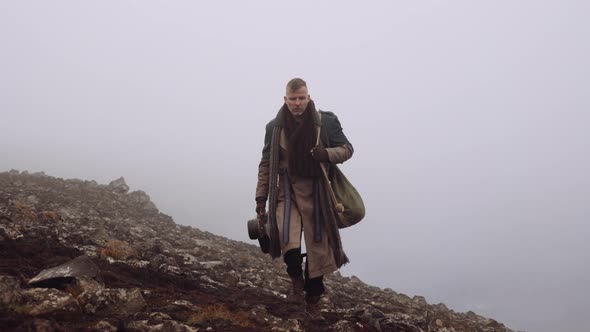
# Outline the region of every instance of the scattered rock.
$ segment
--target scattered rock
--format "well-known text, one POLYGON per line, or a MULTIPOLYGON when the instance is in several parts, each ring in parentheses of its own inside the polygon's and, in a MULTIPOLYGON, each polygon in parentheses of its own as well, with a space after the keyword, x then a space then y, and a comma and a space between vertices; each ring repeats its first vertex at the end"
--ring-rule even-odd
POLYGON ((172 306, 183 309, 196 312, 200 311, 201 309, 197 306, 188 301, 184 300, 179 300, 172 302, 172 306))
POLYGON ((63 330, 57 322, 45 319, 36 318, 26 323, 18 330, 44 332, 48 332, 61 331, 63 330))
POLYGON ((163 322, 161 330, 161 332, 196 332, 199 330, 194 328, 187 325, 176 323, 178 322, 168 320, 168 321, 163 322))
POLYGON ((14 310, 19 313, 34 316, 52 315, 57 317, 64 316, 72 316, 81 312, 80 307, 78 303, 71 294, 59 291, 55 289, 34 288, 25 290, 20 293, 21 297, 21 305, 16 306, 14 310))
POLYGON ((455 331, 510 332, 504 325, 471 312, 457 314, 442 304, 430 305, 423 296, 411 296, 368 285, 355 276, 345 277, 338 273, 324 277, 328 292, 320 304, 327 323, 317 326, 306 320, 302 306, 286 304, 284 294, 290 283, 282 259, 272 260, 255 245, 232 240, 191 227, 176 225, 171 217, 158 212, 157 208, 144 191, 128 192, 129 188, 122 177, 106 185, 98 185, 96 181, 66 180, 45 175, 13 171, 0 174, 0 322, 3 330, 40 331, 227 331, 358 331, 451 332, 455 331), (21 282, 30 279, 31 289, 21 287, 21 282))
POLYGON ((167 314, 160 312, 154 312, 149 314, 149 322, 155 324, 163 323, 163 322, 168 320, 172 320, 172 317, 167 314))
POLYGON ((93 329, 98 332, 117 332, 118 330, 117 328, 107 321, 102 320, 95 325, 94 325, 93 329))
POLYGON ((207 269, 211 269, 219 266, 225 264, 221 261, 209 261, 207 262, 199 262, 199 264, 203 267, 207 269))
POLYGON ((133 321, 128 324, 127 323, 126 329, 134 331, 161 331, 162 325, 163 324, 154 325, 156 326, 148 324, 148 320, 136 320, 138 321, 133 321))
MULTIPOLYGON (((9 240, 15 240, 24 236, 21 232, 20 230, 19 230, 13 225, 6 224, 0 223, 0 241, 9 240)), ((6 221, 9 219, 1 219, 0 222, 6 221)))
POLYGON ((355 332, 363 329, 363 325, 359 323, 354 323, 347 320, 343 320, 339 321, 335 324, 333 326, 334 331, 339 332, 355 332))
POLYGON ((95 292, 85 292, 78 296, 78 300, 80 304, 85 312, 102 316, 106 316, 110 315, 117 316, 127 316, 141 311, 145 308, 146 303, 139 288, 135 288, 133 289, 100 289, 95 292))
POLYGON ((171 257, 162 254, 158 254, 151 258, 149 262, 149 266, 154 269, 159 269, 161 266, 166 265, 172 266, 176 264, 176 261, 171 257))
POLYGON ((80 293, 88 292, 89 293, 95 293, 102 289, 104 289, 104 285, 89 277, 88 277, 82 276, 84 277, 76 277, 75 280, 75 284, 80 291, 80 293))
POLYGON ((39 199, 34 195, 29 195, 26 200, 27 203, 31 205, 35 205, 39 203, 39 199))
POLYGON ((0 276, 0 306, 10 306, 19 301, 20 297, 20 284, 19 280, 15 277, 9 276, 0 276))

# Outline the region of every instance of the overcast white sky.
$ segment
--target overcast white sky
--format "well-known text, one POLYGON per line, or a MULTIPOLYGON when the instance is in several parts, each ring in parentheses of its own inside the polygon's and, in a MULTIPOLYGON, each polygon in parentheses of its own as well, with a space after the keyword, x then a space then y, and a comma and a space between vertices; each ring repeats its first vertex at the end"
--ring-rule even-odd
POLYGON ((366 220, 341 234, 351 262, 341 272, 357 276, 369 283, 407 294, 425 296, 429 303, 443 302, 456 311, 472 310, 523 331, 590 331, 587 312, 590 289, 590 174, 590 101, 589 1, 372 1, 222 1, 197 3, 193 1, 0 1, 0 172, 15 168, 67 178, 93 179, 105 184, 123 175, 133 190, 145 190, 162 211, 174 217, 174 221, 247 242, 246 220, 254 216, 254 191, 265 126, 281 106, 285 83, 295 75, 307 79, 312 97, 320 108, 337 113, 356 153, 342 168, 364 197, 367 208, 366 220))

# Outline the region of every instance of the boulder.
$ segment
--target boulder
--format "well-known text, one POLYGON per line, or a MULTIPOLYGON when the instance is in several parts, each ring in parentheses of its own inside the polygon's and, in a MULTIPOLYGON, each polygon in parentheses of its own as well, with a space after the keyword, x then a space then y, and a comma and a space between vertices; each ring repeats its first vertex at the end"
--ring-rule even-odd
POLYGON ((88 256, 83 255, 61 265, 51 268, 43 270, 28 282, 29 285, 35 285, 44 282, 49 282, 53 279, 63 278, 86 277, 96 277, 99 269, 88 256))
POLYGON ((156 211, 158 210, 155 204, 151 201, 150 196, 145 193, 144 191, 139 190, 137 191, 131 192, 127 197, 131 202, 141 206, 144 210, 156 211))
POLYGON ((126 194, 128 192, 129 188, 129 187, 126 183, 124 178, 122 177, 121 177, 117 179, 110 182, 107 187, 112 191, 116 193, 122 194, 126 194))

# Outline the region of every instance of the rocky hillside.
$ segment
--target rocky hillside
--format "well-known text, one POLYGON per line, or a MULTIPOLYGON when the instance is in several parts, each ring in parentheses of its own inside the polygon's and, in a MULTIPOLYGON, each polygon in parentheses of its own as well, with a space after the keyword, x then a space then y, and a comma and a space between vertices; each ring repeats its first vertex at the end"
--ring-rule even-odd
POLYGON ((39 173, 13 171, 0 173, 0 326, 2 331, 407 331, 469 331, 488 332, 511 331, 495 320, 482 317, 472 312, 458 313, 448 309, 444 304, 428 304, 422 296, 412 298, 389 289, 382 289, 365 284, 356 277, 329 276, 326 281, 328 291, 322 309, 327 322, 317 325, 305 319, 299 306, 285 303, 285 295, 290 283, 281 260, 273 261, 256 246, 232 240, 194 228, 175 224, 171 217, 161 213, 146 193, 139 191, 130 192, 122 177, 108 185, 99 185, 94 181, 66 180, 39 173))

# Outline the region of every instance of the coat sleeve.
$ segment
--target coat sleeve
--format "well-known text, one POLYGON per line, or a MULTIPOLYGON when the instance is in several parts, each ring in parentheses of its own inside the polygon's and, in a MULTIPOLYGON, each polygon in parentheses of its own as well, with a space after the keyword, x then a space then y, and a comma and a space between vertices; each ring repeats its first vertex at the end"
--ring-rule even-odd
POLYGON ((352 145, 344 134, 340 123, 336 115, 331 112, 323 112, 322 116, 326 118, 324 123, 328 136, 328 146, 327 150, 330 163, 342 163, 352 157, 354 150, 352 145))
POLYGON ((272 121, 266 125, 266 131, 264 141, 264 146, 262 152, 262 157, 258 169, 258 177, 256 190, 255 199, 262 198, 266 199, 268 195, 269 187, 269 179, 270 157, 270 153, 271 139, 273 128, 273 123, 272 121))

